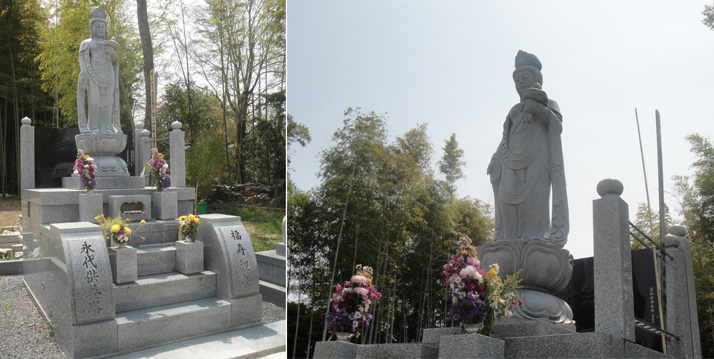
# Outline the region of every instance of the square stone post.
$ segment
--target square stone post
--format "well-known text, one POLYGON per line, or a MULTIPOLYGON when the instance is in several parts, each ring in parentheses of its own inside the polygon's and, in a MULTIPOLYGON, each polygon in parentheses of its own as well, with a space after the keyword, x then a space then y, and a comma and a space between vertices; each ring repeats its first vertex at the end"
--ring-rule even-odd
POLYGON ((20 129, 20 134, 21 154, 20 158, 21 164, 21 190, 35 188, 35 130, 34 126, 31 126, 31 121, 28 117, 24 117, 21 121, 22 125, 20 129))
POLYGON ((173 129, 170 134, 170 165, 171 185, 174 187, 186 187, 185 173, 186 169, 185 158, 185 147, 184 132, 181 130, 182 126, 181 122, 176 121, 171 124, 173 129))
POLYGON ((204 256, 204 244, 200 241, 191 242, 185 241, 176 241, 176 270, 181 273, 186 275, 198 273, 202 272, 204 268, 203 264, 204 256))
MULTIPOLYGON (((142 168, 139 173, 142 173, 144 164, 148 162, 151 158, 151 144, 150 131, 144 129, 141 133, 141 137, 139 141, 139 145, 140 149, 137 158, 137 163, 139 163, 142 168)), ((149 186, 150 178, 148 172, 145 175, 145 186, 149 186)))
POLYGON ((666 325, 664 329, 678 336, 681 340, 667 340, 667 353, 670 357, 679 358, 702 358, 696 302, 696 296, 694 284, 693 263, 690 246, 684 237, 686 236, 686 228, 682 226, 671 226, 662 243, 667 253, 673 258, 665 256, 666 314, 666 325))
POLYGON ((282 243, 277 243, 276 246, 276 254, 279 256, 285 257, 286 255, 287 232, 287 216, 284 216, 283 220, 282 221, 282 231, 283 239, 282 243))
POLYGON ((143 137, 142 133, 144 130, 144 123, 140 122, 136 124, 136 126, 134 133, 134 172, 137 177, 142 172, 145 161, 143 161, 143 157, 141 155, 142 145, 142 141, 141 141, 143 137))
POLYGON ((112 276, 113 282, 117 284, 130 283, 135 281, 138 279, 137 258, 137 249, 128 246, 126 247, 120 247, 116 248, 112 247, 108 248, 109 259, 112 272, 112 276))
POLYGON ((629 236, 629 224, 628 205, 620 197, 623 190, 622 182, 612 179, 606 179, 597 184, 597 190, 601 198, 593 201, 594 255, 594 288, 595 310, 595 331, 607 334, 630 341, 635 342, 633 288, 631 254, 631 248, 629 236))
POLYGON ((178 192, 167 190, 159 192, 157 191, 152 193, 152 203, 151 208, 152 218, 163 219, 174 219, 178 217, 177 196, 178 192))
POLYGON ((95 218, 97 216, 104 213, 103 208, 103 195, 100 193, 80 193, 78 197, 79 213, 79 220, 94 223, 99 223, 95 218))

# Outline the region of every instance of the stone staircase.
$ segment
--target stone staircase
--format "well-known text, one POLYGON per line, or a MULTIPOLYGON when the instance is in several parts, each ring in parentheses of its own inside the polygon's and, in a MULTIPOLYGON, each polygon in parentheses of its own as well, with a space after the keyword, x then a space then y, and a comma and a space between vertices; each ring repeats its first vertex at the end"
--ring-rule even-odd
MULTIPOLYGON (((118 351, 122 352, 187 338, 219 332, 235 326, 231 319, 232 309, 231 302, 217 297, 216 273, 206 270, 199 273, 186 275, 179 272, 176 267, 176 247, 173 243, 144 245, 137 248, 137 281, 113 285, 115 308, 115 321, 117 325, 118 351)), ((259 320, 242 324, 240 327, 260 324, 259 320)))
MULTIPOLYGON (((262 303, 260 291, 258 266, 248 234, 238 217, 221 215, 204 215, 201 219, 197 243, 170 241, 123 248, 107 248, 98 226, 84 222, 51 225, 49 241, 57 244, 44 246, 41 238, 35 245, 49 250, 43 252, 55 254, 60 258, 34 258, 25 264, 25 281, 45 316, 53 317, 58 329, 57 340, 67 356, 73 358, 121 355, 178 341, 260 325, 262 318, 262 303), (93 266, 88 264, 89 253, 93 266)), ((164 233, 160 238, 170 240, 174 235, 164 233)))
POLYGON ((199 334, 216 332, 231 327, 231 303, 216 296, 216 273, 209 271, 188 275, 177 272, 175 266, 175 247, 170 245, 150 245, 137 249, 137 267, 138 279, 131 283, 113 284, 114 296, 119 350, 134 349, 174 340, 195 336, 199 334))

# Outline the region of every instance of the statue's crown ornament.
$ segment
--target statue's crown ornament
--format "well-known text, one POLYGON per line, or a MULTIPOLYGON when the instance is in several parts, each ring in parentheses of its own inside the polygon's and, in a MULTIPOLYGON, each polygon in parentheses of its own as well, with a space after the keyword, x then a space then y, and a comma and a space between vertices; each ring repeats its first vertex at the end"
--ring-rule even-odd
POLYGON ((527 66, 531 66, 535 68, 539 71, 542 69, 542 65, 538 58, 535 55, 519 50, 515 59, 515 68, 517 69, 521 67, 527 66))
POLYGON ((107 16, 106 12, 102 6, 97 6, 92 9, 89 14, 90 20, 101 20, 106 21, 107 16))

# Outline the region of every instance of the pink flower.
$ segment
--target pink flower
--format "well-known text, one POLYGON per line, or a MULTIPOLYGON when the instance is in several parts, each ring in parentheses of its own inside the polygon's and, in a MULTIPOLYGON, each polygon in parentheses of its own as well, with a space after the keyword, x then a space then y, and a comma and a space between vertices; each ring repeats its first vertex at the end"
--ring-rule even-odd
POLYGON ((358 284, 363 286, 367 286, 368 285, 368 281, 366 277, 360 275, 356 275, 351 278, 352 283, 358 284))

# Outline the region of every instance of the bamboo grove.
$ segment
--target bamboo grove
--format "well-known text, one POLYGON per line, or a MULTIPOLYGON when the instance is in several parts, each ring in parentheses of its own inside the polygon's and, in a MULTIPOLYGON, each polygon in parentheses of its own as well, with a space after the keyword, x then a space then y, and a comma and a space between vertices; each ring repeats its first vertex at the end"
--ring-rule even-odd
POLYGON ((492 239, 493 221, 489 206, 477 199, 453 197, 454 181, 461 176, 462 154, 453 135, 444 147, 444 153, 439 162, 441 175, 435 175, 431 169, 433 150, 425 123, 388 142, 385 117, 374 113, 365 113, 358 109, 347 109, 343 127, 334 134, 331 147, 321 153, 320 187, 307 192, 288 185, 289 251, 288 355, 298 357, 311 356, 315 340, 323 340, 325 312, 330 294, 336 284, 348 280, 357 264, 372 266, 375 271, 375 286, 384 295, 372 309, 374 320, 360 340, 365 343, 418 342, 423 329, 450 324, 451 318, 446 316, 445 288, 441 272, 460 235, 468 235, 477 245, 492 239))
POLYGON ((68 128, 77 126, 76 90, 79 67, 77 56, 79 44, 89 36, 87 14, 92 7, 102 5, 108 13, 107 38, 115 38, 120 44, 120 114, 123 131, 133 131, 136 122, 144 122, 145 127, 157 135, 159 149, 168 153, 167 137, 173 121, 182 122, 186 135, 188 184, 199 188, 199 196, 217 182, 236 183, 254 182, 284 186, 286 157, 285 130, 285 0, 209 0, 194 2, 179 0, 149 1, 147 16, 146 2, 126 0, 0 0, 0 66, 8 70, 0 72, 0 193, 19 194, 19 120, 26 116, 32 119, 34 126, 68 128), (154 60, 156 91, 156 128, 152 128, 150 103, 143 69, 146 59, 154 60), (150 28, 149 46, 143 48, 138 29, 144 13, 150 28))

